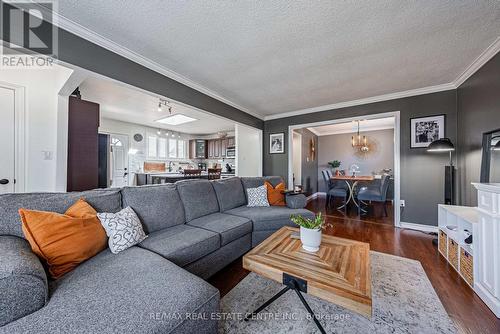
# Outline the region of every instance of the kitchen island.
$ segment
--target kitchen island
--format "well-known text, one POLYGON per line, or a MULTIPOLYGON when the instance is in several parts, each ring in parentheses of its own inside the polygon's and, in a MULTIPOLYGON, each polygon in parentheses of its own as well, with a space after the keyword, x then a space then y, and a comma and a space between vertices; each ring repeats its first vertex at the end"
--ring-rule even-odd
MULTIPOLYGON (((174 183, 180 180, 188 179, 193 177, 186 177, 183 173, 175 172, 146 172, 144 173, 136 173, 136 181, 138 186, 150 184, 169 183, 174 183)), ((226 178, 235 176, 235 174, 233 173, 222 172, 221 178, 226 178)), ((200 179, 208 179, 208 174, 206 171, 202 171, 200 179)))

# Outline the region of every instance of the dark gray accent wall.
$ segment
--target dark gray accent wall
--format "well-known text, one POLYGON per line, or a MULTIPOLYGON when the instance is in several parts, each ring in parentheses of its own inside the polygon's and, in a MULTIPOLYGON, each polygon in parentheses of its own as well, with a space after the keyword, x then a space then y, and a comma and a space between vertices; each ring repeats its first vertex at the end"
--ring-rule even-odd
POLYGON ((446 136, 456 143, 457 121, 456 90, 447 91, 362 105, 266 121, 264 125, 264 175, 280 175, 287 179, 288 163, 288 154, 274 155, 269 154, 269 133, 276 132, 285 132, 285 148, 288 153, 288 126, 359 116, 396 111, 400 111, 401 129, 401 199, 406 200, 406 206, 401 216, 401 221, 430 225, 437 225, 437 204, 444 202, 444 167, 448 161, 448 156, 439 154, 428 154, 425 149, 410 149, 410 118, 442 114, 446 115, 446 136))
MULTIPOLYGON (((309 154, 310 150, 310 143, 311 139, 314 140, 317 151, 318 145, 318 138, 315 134, 310 131, 306 129, 299 129, 298 132, 302 134, 301 140, 302 144, 301 150, 302 154, 301 175, 302 178, 301 183, 307 195, 310 195, 318 191, 318 177, 317 173, 318 165, 318 156, 316 151, 316 155, 314 160, 308 159, 309 154)), ((269 174, 263 174, 266 175, 271 175, 269 174)))
POLYGON ((479 182, 480 178, 480 173, 482 150, 482 133, 490 131, 500 129, 500 54, 497 54, 480 69, 460 86, 457 91, 459 124, 458 127, 459 131, 460 175, 460 187, 461 201, 462 205, 477 206, 477 192, 470 182, 479 182))

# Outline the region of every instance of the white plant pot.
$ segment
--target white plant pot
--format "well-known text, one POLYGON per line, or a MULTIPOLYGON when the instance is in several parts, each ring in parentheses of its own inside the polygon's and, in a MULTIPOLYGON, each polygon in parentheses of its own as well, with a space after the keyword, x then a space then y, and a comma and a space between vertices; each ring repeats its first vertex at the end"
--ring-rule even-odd
POLYGON ((321 229, 310 229, 302 227, 300 227, 300 237, 302 244, 302 248, 307 251, 310 252, 317 252, 321 243, 321 229))

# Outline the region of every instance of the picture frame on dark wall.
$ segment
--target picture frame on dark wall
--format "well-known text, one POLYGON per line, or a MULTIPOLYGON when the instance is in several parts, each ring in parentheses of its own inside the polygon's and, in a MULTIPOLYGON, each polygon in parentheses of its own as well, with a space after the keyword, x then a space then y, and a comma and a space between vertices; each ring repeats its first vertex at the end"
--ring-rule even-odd
POLYGON ((418 118, 414 118, 410 119, 411 135, 411 148, 427 148, 432 141, 445 137, 445 115, 436 115, 434 116, 430 116, 418 118))
POLYGON ((285 153, 284 133, 273 133, 269 135, 270 154, 280 154, 285 153))

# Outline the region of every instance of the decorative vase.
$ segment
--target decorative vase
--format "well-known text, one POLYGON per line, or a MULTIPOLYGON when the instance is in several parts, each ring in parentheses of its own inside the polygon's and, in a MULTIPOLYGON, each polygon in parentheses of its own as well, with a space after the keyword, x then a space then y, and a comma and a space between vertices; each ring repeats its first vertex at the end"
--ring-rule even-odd
POLYGON ((300 239, 302 243, 302 248, 307 251, 310 252, 317 252, 321 243, 321 238, 322 232, 320 228, 318 229, 311 229, 305 228, 301 226, 300 229, 300 239))
POLYGON ((335 176, 339 176, 340 175, 340 171, 338 170, 339 169, 335 170, 335 176))

